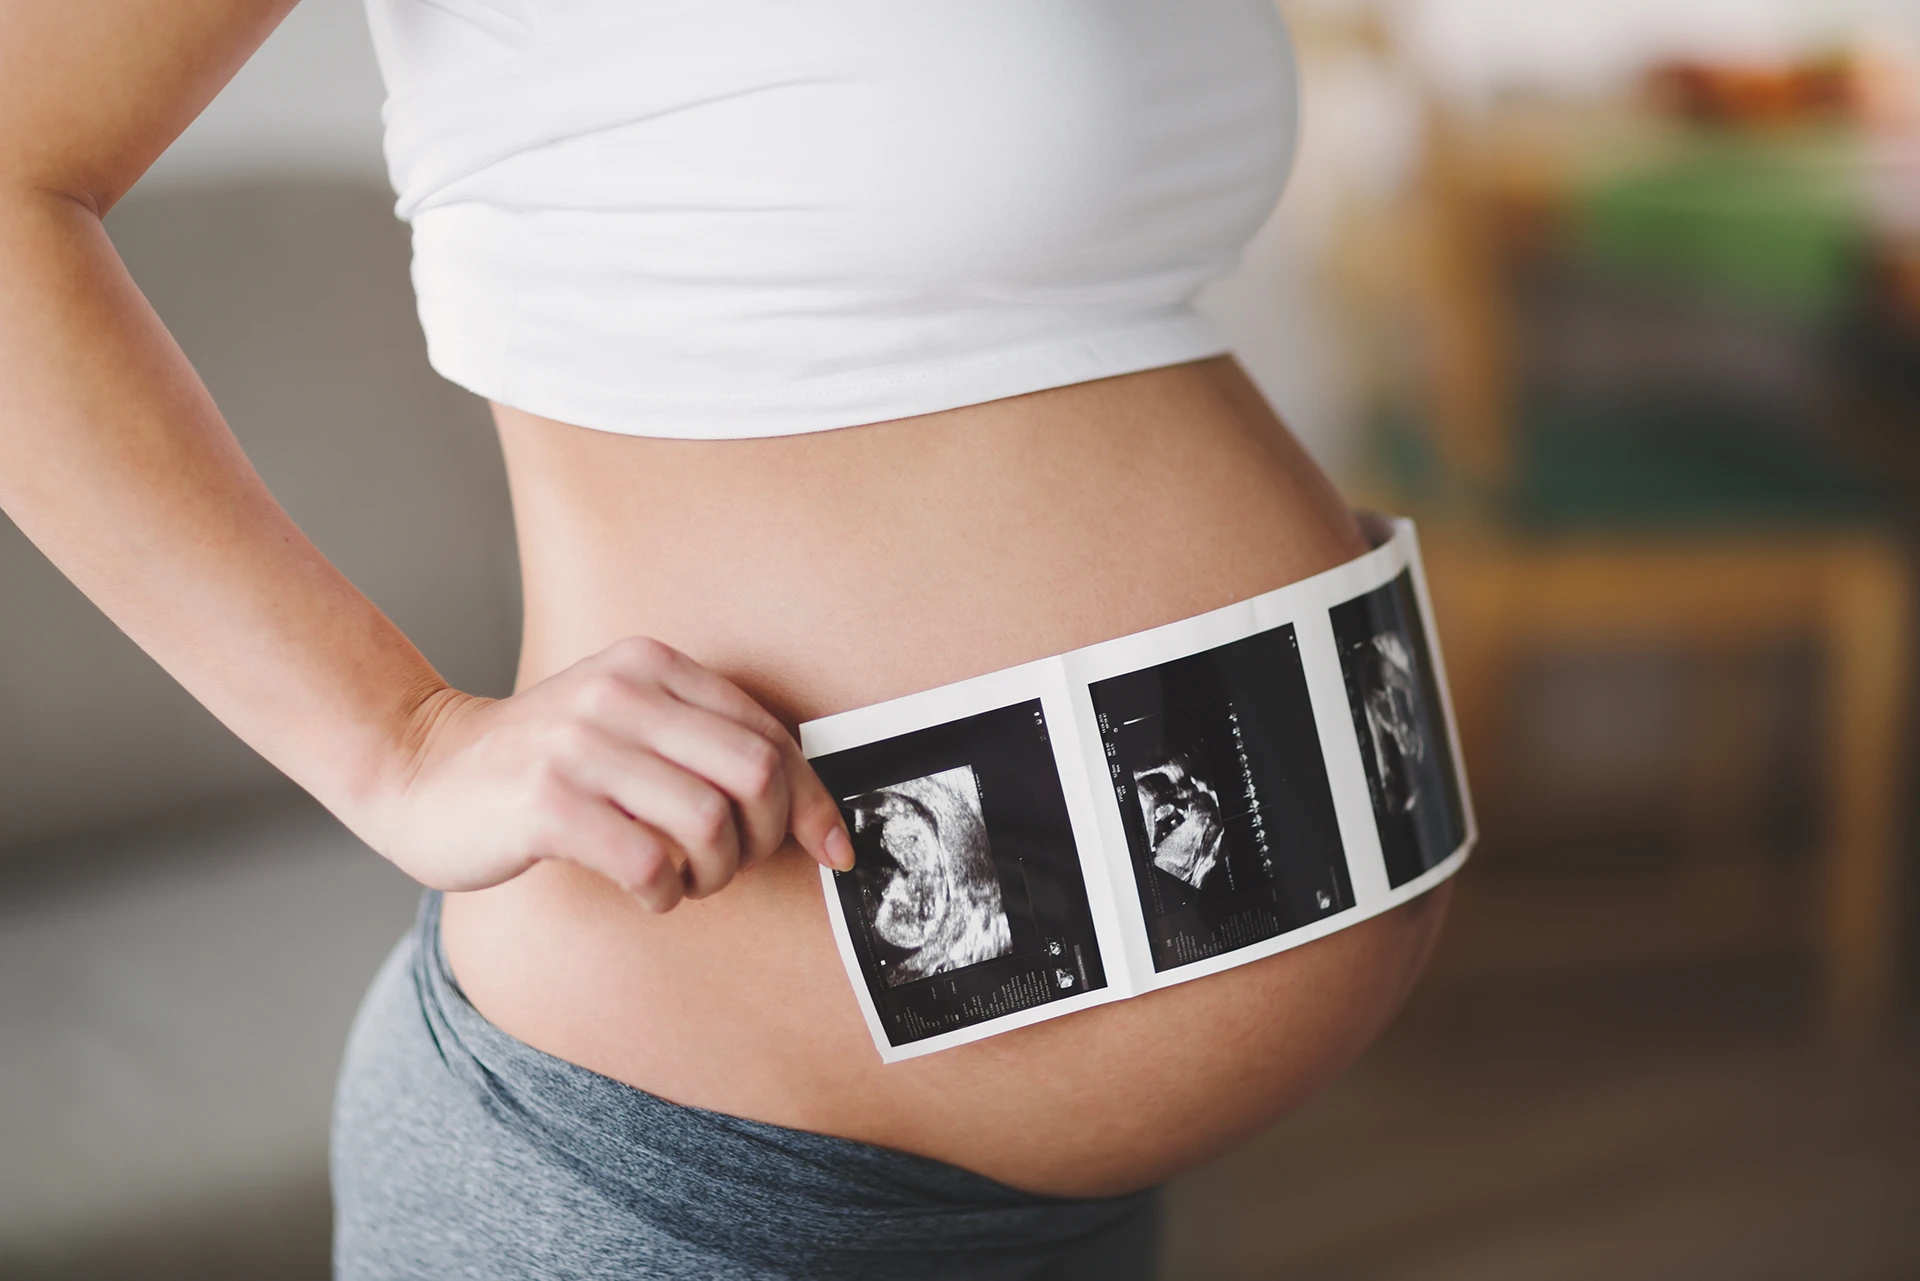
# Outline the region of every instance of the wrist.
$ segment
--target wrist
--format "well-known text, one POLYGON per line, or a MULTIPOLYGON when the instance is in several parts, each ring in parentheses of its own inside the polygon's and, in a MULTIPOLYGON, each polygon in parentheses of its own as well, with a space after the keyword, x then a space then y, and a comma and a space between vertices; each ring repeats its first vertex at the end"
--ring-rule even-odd
POLYGON ((407 695, 377 732, 337 805, 330 805, 337 817, 373 848, 386 853, 405 801, 438 748, 443 743, 449 726, 459 720, 467 709, 491 701, 456 689, 435 677, 407 695))

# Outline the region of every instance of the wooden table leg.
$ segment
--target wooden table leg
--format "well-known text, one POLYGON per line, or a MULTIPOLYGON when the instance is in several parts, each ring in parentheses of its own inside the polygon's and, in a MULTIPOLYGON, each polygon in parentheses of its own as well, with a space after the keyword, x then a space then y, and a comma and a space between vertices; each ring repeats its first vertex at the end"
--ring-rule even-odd
POLYGON ((1899 840, 1904 775, 1903 731, 1910 709, 1905 673, 1910 654, 1911 599, 1905 565, 1882 547, 1863 545, 1835 550, 1827 601, 1826 650, 1828 658, 1827 789, 1830 846, 1825 852, 1826 1018, 1833 1037, 1843 1046, 1861 1046, 1883 1030, 1894 1007, 1902 907, 1899 840))

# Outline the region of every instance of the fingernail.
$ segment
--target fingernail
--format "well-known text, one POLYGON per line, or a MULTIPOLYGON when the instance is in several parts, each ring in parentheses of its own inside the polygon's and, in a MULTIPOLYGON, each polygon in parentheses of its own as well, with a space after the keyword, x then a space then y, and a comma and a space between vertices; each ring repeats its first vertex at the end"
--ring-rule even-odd
POLYGON ((849 839, 844 830, 836 826, 829 832, 824 842, 824 848, 830 863, 836 870, 844 872, 852 870, 855 862, 854 852, 849 839))

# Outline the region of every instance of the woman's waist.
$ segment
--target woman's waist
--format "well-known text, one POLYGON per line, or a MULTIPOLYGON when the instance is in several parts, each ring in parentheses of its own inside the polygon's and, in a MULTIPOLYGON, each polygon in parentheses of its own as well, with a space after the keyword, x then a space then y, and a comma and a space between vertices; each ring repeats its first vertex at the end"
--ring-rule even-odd
POLYGON ((521 681, 536 681, 626 635, 653 635, 732 678, 789 722, 814 717, 1190 616, 1315 573, 1364 550, 1341 501, 1230 360, 1162 369, 904 421, 797 437, 729 442, 637 441, 500 412, 519 525, 526 615, 521 681))

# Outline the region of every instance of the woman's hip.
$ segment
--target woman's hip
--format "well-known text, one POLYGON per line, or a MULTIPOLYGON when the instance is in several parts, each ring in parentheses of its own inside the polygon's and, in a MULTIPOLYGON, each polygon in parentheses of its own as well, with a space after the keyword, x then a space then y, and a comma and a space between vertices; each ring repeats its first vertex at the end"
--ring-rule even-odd
POLYGON ((1154 1197, 1072 1200, 1032 1196, 952 1165, 877 1146, 680 1106, 536 1050, 488 1023, 464 998, 438 946, 439 896, 429 894, 415 930, 393 951, 366 998, 350 1041, 336 1101, 333 1137, 336 1272, 341 1278, 473 1276, 686 1277, 1150 1277, 1154 1197))

